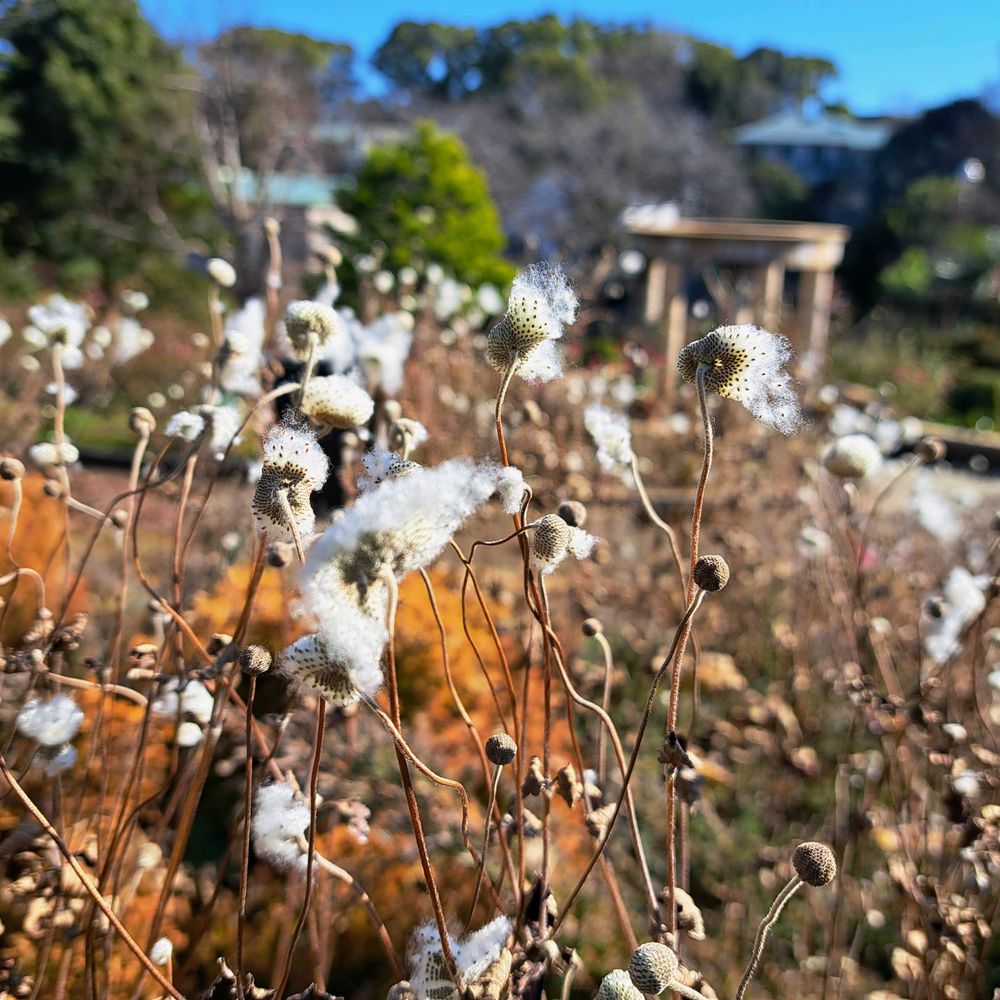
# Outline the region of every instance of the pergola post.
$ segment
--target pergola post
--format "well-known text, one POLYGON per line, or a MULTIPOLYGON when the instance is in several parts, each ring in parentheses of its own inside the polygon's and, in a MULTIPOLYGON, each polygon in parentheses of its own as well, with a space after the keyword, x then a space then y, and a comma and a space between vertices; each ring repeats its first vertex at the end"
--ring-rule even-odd
POLYGON ((665 301, 665 352, 664 391, 668 402, 672 400, 676 390, 676 371, 677 359, 687 340, 687 324, 688 304, 684 280, 685 272, 681 265, 672 261, 666 263, 664 287, 665 301))
POLYGON ((649 259, 647 268, 643 309, 644 322, 649 325, 658 324, 664 317, 666 286, 668 263, 666 259, 660 256, 654 256, 649 259))
POLYGON ((763 288, 759 318, 760 325, 767 330, 775 331, 779 328, 781 320, 781 312, 785 275, 785 265, 783 260, 777 259, 770 262, 762 271, 762 284, 763 288))
POLYGON ((834 286, 834 276, 831 269, 802 271, 800 279, 796 326, 799 343, 800 356, 806 363, 806 377, 812 376, 825 356, 834 286))

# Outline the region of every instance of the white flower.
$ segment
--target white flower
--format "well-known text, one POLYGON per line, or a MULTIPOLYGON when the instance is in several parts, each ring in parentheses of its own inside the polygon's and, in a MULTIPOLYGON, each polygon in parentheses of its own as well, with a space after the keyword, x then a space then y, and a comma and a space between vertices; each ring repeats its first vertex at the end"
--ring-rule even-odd
POLYGON ((497 489, 505 512, 512 515, 518 513, 521 509, 527 487, 521 470, 513 466, 508 466, 500 469, 497 476, 497 489))
POLYGON ((598 539, 577 527, 571 526, 559 515, 551 514, 543 517, 535 525, 531 543, 531 564, 543 575, 547 575, 554 571, 568 553, 579 559, 586 558, 592 551, 598 539))
POLYGON ((226 288, 230 288, 235 285, 237 278, 236 271, 230 263, 220 258, 211 258, 206 261, 205 267, 207 273, 212 280, 221 287, 226 288))
POLYGON ((305 835, 310 823, 310 811, 307 805, 297 800, 291 787, 286 781, 261 786, 255 795, 251 826, 252 837, 256 854, 279 870, 285 870, 293 866, 304 867, 307 855, 299 845, 299 838, 305 835))
POLYGON ((577 299, 560 268, 546 264, 536 264, 521 272, 514 278, 506 315, 490 332, 487 338, 487 357, 493 368, 504 375, 513 366, 526 382, 548 382, 562 374, 562 360, 556 341, 562 337, 564 326, 571 324, 576 316, 577 299))
POLYGON ((926 622, 924 642, 926 653, 937 663, 942 664, 952 658, 961 648, 961 638, 968 625, 982 612, 986 605, 985 592, 991 582, 987 575, 974 576, 962 567, 956 567, 951 570, 943 588, 944 610, 940 618, 931 618, 926 622))
POLYGON ((54 443, 42 442, 30 447, 28 453, 31 460, 42 467, 55 467, 65 465, 71 465, 79 460, 79 451, 69 440, 64 440, 61 446, 54 443))
POLYGON ((178 437, 190 443, 196 441, 205 429, 205 420, 203 416, 189 411, 180 411, 171 417, 165 428, 165 433, 170 437, 178 437))
POLYGON ((293 541, 296 536, 301 540, 312 533, 316 519, 310 503, 310 494, 323 486, 328 476, 329 463, 312 430, 286 425, 275 425, 268 433, 264 441, 264 461, 252 502, 252 510, 259 526, 280 541, 293 541))
POLYGON ((849 434, 838 438, 828 445, 822 454, 822 463, 831 474, 843 478, 863 478, 869 475, 882 464, 882 453, 877 443, 866 434, 849 434))
POLYGON ((152 711, 158 715, 176 718, 178 714, 191 716, 197 723, 206 724, 211 720, 214 702, 213 696, 201 681, 189 680, 179 692, 180 681, 176 678, 170 678, 164 684, 159 695, 152 704, 152 711))
POLYGON ((351 429, 367 423, 374 411, 374 402, 367 392, 351 378, 341 375, 311 377, 302 395, 300 405, 301 412, 318 426, 340 429, 351 429))
POLYGON ((33 699, 23 706, 18 715, 16 723, 18 731, 45 747, 60 747, 70 742, 77 734, 83 721, 84 715, 71 697, 63 694, 56 694, 47 702, 40 699, 33 699))
POLYGON ((792 357, 791 347, 786 338, 750 325, 722 327, 685 347, 678 357, 678 370, 684 380, 695 383, 700 367, 705 366, 704 382, 706 389, 738 402, 757 419, 786 435, 793 434, 802 425, 802 417, 791 379, 784 366, 792 357))
POLYGON ((631 435, 627 419, 597 404, 591 404, 584 412, 584 424, 597 446, 597 459, 602 468, 609 472, 630 467, 632 459, 631 435))
MULTIPOLYGON (((454 983, 448 975, 443 959, 440 934, 436 925, 429 923, 418 928, 411 939, 408 961, 411 989, 418 1000, 452 1000, 457 994, 454 983)), ((499 957, 511 932, 511 924, 507 917, 501 915, 477 931, 457 940, 449 934, 448 938, 463 985, 467 987, 480 978, 499 957)))
POLYGON ((48 343, 59 343, 72 348, 79 348, 90 326, 89 311, 86 305, 69 300, 58 294, 54 294, 43 304, 34 305, 28 309, 28 318, 33 327, 43 335, 48 343))
POLYGON ((381 686, 383 678, 377 662, 372 660, 356 661, 337 656, 323 634, 313 633, 302 637, 282 651, 279 662, 282 668, 331 702, 334 706, 346 707, 357 703, 362 696, 373 697, 381 686))

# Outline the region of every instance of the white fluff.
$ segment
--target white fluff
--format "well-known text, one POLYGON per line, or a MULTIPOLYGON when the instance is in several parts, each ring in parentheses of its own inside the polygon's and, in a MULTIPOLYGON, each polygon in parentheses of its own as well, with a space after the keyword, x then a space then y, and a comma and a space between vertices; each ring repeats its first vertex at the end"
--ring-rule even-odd
MULTIPOLYGON (((441 1000, 455 995, 455 987, 444 966, 440 934, 435 924, 427 923, 418 928, 411 939, 408 960, 411 988, 418 1000, 441 1000)), ((511 923, 507 917, 501 915, 477 931, 457 940, 449 933, 448 938, 463 985, 468 986, 477 980, 499 956, 511 932, 511 923)))
POLYGON ((170 437, 178 437, 187 442, 194 442, 205 430, 205 420, 201 415, 188 411, 180 411, 172 416, 165 427, 165 433, 170 437))
POLYGON ((251 829, 254 848, 257 855, 279 870, 305 866, 306 852, 299 846, 299 838, 306 834, 310 823, 310 810, 306 804, 297 800, 291 787, 286 781, 261 786, 255 795, 251 829))
POLYGON ((155 714, 175 718, 178 714, 191 716, 193 720, 204 725, 211 721, 214 699, 204 684, 197 680, 189 680, 178 693, 179 683, 178 678, 170 678, 164 684, 159 695, 153 702, 152 710, 155 714))
POLYGON ((71 697, 63 694, 56 694, 47 702, 40 699, 33 699, 24 705, 18 714, 16 724, 18 731, 45 747, 60 747, 70 742, 77 734, 83 721, 84 715, 71 697))
POLYGON ((963 633, 969 624, 982 612, 986 605, 985 592, 991 582, 987 575, 974 576, 961 566, 951 569, 942 593, 947 606, 942 617, 930 620, 926 623, 924 644, 927 654, 938 664, 945 663, 960 650, 963 633))
POLYGON ((61 446, 50 442, 41 442, 30 447, 28 453, 31 460, 41 467, 52 467, 66 465, 71 465, 79 460, 79 451, 69 440, 65 439, 61 446))
POLYGON ((220 355, 219 385, 228 393, 252 396, 260 395, 261 390, 258 375, 262 362, 262 349, 266 334, 266 308, 262 299, 254 297, 247 300, 241 309, 227 318, 224 330, 224 346, 220 355))
POLYGON ((315 434, 309 429, 280 424, 271 428, 264 441, 263 449, 265 466, 270 463, 280 467, 290 462, 304 469, 310 486, 313 491, 319 490, 325 483, 328 475, 329 465, 328 458, 318 443, 315 434))
POLYGON ((500 497, 505 513, 513 515, 520 511, 526 490, 527 489, 523 473, 516 466, 508 466, 500 469, 497 475, 497 491, 500 497))
POLYGON ((214 406, 204 405, 197 411, 209 429, 209 449, 216 460, 222 460, 230 446, 239 443, 240 439, 238 432, 242 423, 242 419, 236 408, 229 406, 214 406))
POLYGON ((610 472, 630 468, 632 458, 631 435, 628 421, 623 415, 617 414, 598 404, 592 404, 584 411, 584 425, 596 444, 598 462, 605 471, 610 472))

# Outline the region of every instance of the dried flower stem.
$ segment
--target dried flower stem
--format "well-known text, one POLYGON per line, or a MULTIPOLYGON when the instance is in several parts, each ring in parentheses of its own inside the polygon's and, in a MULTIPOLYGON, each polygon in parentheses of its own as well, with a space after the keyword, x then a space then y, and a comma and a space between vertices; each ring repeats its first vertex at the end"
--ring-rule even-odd
MULTIPOLYGON (((406 756, 397 742, 395 749, 398 767, 417 848, 432 908, 439 933, 444 963, 449 976, 455 983, 460 992, 464 989, 448 934, 448 928, 423 831, 418 804, 410 776, 406 756)), ((396 671, 394 641, 395 618, 398 601, 398 588, 394 575, 390 572, 384 572, 380 578, 386 583, 389 593, 387 616, 388 640, 386 650, 386 676, 390 707, 390 719, 398 732, 401 716, 396 671)))
MULTIPOLYGON (((603 711, 607 714, 610 708, 610 701, 613 679, 613 654, 609 643, 603 632, 597 632, 594 637, 601 647, 604 659, 604 677, 601 706, 603 711)), ((598 734, 597 765, 598 783, 602 788, 606 781, 607 774, 606 759, 606 732, 602 726, 598 734)))
POLYGON ((249 688, 246 701, 245 730, 245 751, 246 755, 245 772, 243 836, 239 890, 236 957, 239 1000, 243 1000, 244 960, 244 944, 252 815, 253 755, 252 739, 253 719, 252 709, 256 691, 256 674, 249 677, 249 688))
MULTIPOLYGON (((317 827, 318 783, 323 747, 327 708, 327 701, 321 697, 317 701, 316 724, 314 739, 314 751, 309 780, 309 797, 310 819, 302 906, 295 926, 288 944, 284 966, 275 991, 277 997, 283 996, 291 970, 295 949, 307 918, 312 897, 313 878, 316 856, 315 847, 317 827)), ((246 822, 249 827, 249 814, 246 822)))
POLYGON ((667 537, 670 545, 671 553, 682 589, 686 587, 686 581, 678 544, 676 533, 672 527, 660 518, 652 504, 639 469, 638 456, 633 452, 631 456, 631 469, 642 504, 649 518, 667 537))
POLYGON ((10 770, 4 757, 0 753, 0 770, 11 789, 39 825, 51 839, 86 891, 114 929, 143 966, 169 995, 177 1000, 185 999, 163 975, 127 930, 114 911, 95 886, 91 877, 80 864, 52 825, 20 785, 10 770))
POLYGON ((469 915, 463 933, 467 934, 470 930, 479 898, 483 879, 486 872, 492 817, 502 770, 502 766, 498 764, 494 766, 494 772, 492 780, 489 784, 489 793, 485 815, 483 837, 483 847, 481 853, 481 862, 478 867, 473 896, 469 911, 469 915))
POLYGON ((777 921, 785 905, 801 884, 802 880, 796 874, 789 881, 777 895, 770 908, 758 927, 751 957, 741 980, 734 995, 734 1000, 743 1000, 750 982, 759 964, 763 949, 771 929, 777 921))

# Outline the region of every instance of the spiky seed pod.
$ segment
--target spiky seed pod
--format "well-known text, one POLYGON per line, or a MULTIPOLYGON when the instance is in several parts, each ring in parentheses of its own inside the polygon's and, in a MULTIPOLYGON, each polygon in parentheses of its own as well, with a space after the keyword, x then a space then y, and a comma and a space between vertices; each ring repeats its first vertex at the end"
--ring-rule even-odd
POLYGON ((300 407, 303 414, 314 423, 323 427, 345 430, 358 427, 368 422, 374 410, 374 402, 366 391, 352 380, 343 375, 312 377, 301 396, 300 407))
POLYGON ((874 440, 865 434, 849 434, 836 439, 827 446, 822 455, 822 464, 832 475, 848 479, 859 479, 868 476, 881 464, 882 456, 880 449, 874 440))
POLYGON ((657 942, 647 942, 639 947, 633 954, 629 963, 628 973, 634 986, 642 993, 648 995, 658 995, 675 980, 678 967, 677 955, 669 948, 657 942))
POLYGON ((322 635, 314 633, 304 636, 281 652, 280 662, 283 668, 329 701, 334 706, 344 708, 356 704, 363 695, 373 695, 381 684, 381 675, 376 663, 365 672, 335 655, 322 635))
POLYGON ((141 436, 152 434, 156 427, 156 419, 150 410, 145 407, 135 407, 130 411, 129 422, 130 430, 134 433, 141 436))
POLYGON ((750 325, 722 327, 684 347, 678 358, 678 370, 684 381, 695 382, 700 366, 705 365, 704 383, 707 390, 740 403, 757 419, 787 435, 794 433, 802 423, 799 404, 789 376, 783 367, 793 354, 786 338, 750 325))
POLYGON ((485 745, 485 752, 488 760, 492 763, 499 766, 506 766, 514 761, 517 751, 517 745, 514 739, 507 733, 497 733, 488 738, 485 745))
POLYGON ((581 626, 581 630, 585 636, 593 637, 603 632, 603 624, 596 618, 591 617, 584 620, 581 626))
POLYGON ((795 870, 799 877, 807 884, 818 887, 829 884, 837 874, 837 866, 835 857, 831 849, 827 845, 817 842, 805 842, 796 847, 792 859, 795 870))
POLYGON ((532 539, 531 548, 532 555, 543 565, 559 561, 565 552, 571 537, 571 526, 560 516, 556 514, 550 514, 544 516, 537 522, 532 539))
POLYGON ((268 433, 264 443, 264 460, 261 475, 256 486, 251 506, 259 526, 266 529, 279 541, 293 541, 296 533, 301 540, 313 531, 315 520, 310 501, 310 493, 321 488, 328 474, 328 461, 314 434, 306 430, 289 426, 277 426, 268 433))
POLYGON ((230 288, 235 285, 237 278, 236 271, 230 263, 220 258, 210 258, 205 265, 207 273, 212 280, 221 287, 226 288, 230 288))
POLYGON ((573 500, 561 501, 557 509, 557 514, 572 527, 583 528, 587 520, 587 509, 581 502, 573 500))
POLYGON ((706 555, 700 557, 696 562, 693 573, 694 583, 706 592, 718 592, 726 586, 731 572, 726 561, 721 555, 706 555))
POLYGON ((241 671, 248 676, 259 676, 267 672, 272 664, 272 657, 270 651, 262 645, 253 644, 245 647, 241 650, 238 661, 241 671))
POLYGON ((621 970, 613 970, 602 979, 594 1000, 642 1000, 642 994, 633 983, 628 972, 621 970))
POLYGON ((298 300, 290 303, 286 310, 285 319, 286 332, 293 348, 300 357, 307 357, 309 350, 310 338, 314 338, 317 344, 322 345, 332 336, 342 330, 342 321, 334 309, 324 304, 307 300, 298 300))
POLYGON ((12 457, 4 457, 0 462, 0 479, 7 481, 11 481, 20 480, 25 474, 25 467, 21 461, 12 457))

